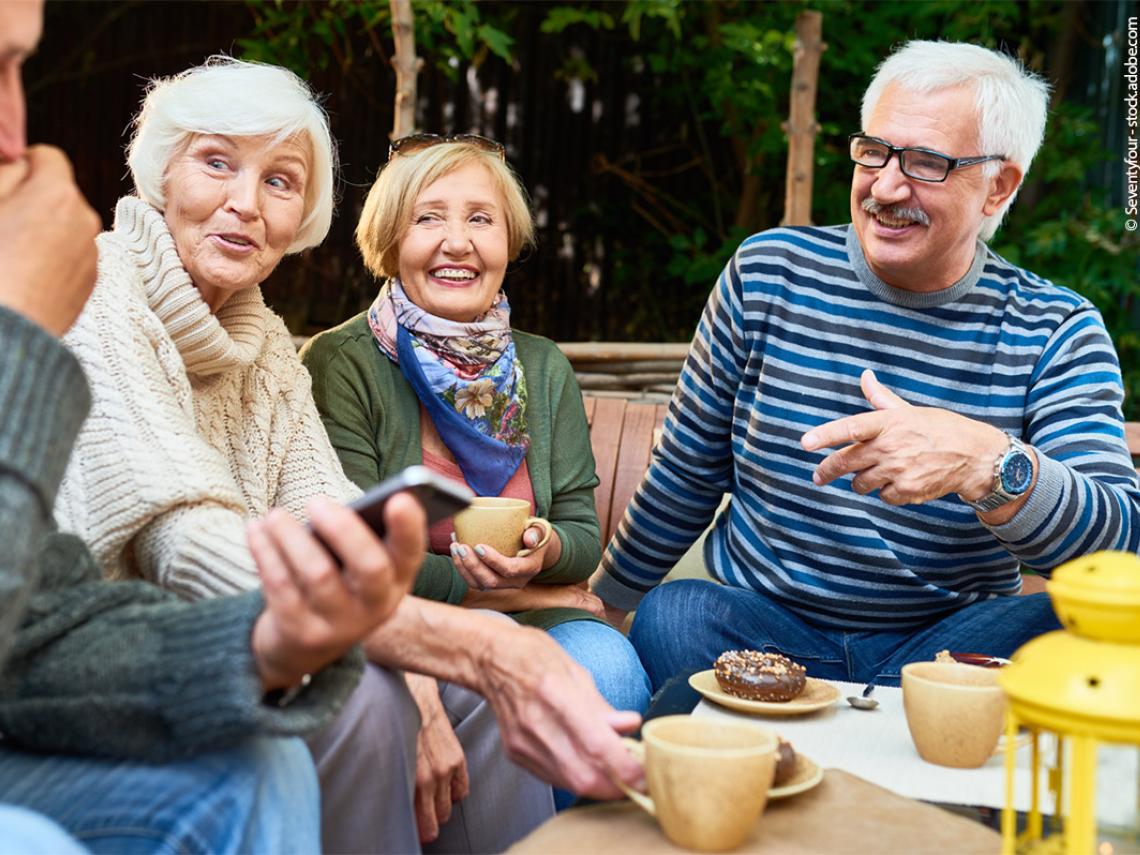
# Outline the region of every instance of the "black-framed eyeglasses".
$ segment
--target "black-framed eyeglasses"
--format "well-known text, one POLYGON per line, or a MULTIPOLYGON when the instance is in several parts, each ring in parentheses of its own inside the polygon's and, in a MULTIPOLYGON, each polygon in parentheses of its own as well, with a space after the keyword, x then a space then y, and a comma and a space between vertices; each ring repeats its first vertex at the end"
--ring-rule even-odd
POLYGON ((929 182, 945 182, 951 171, 991 161, 1002 161, 1008 159, 1003 155, 994 155, 960 158, 952 158, 939 152, 923 148, 897 147, 880 138, 859 133, 849 135, 851 159, 857 164, 869 168, 881 168, 887 165, 892 155, 898 155, 900 169, 904 175, 917 180, 929 182))
POLYGON ((467 144, 494 154, 501 160, 505 160, 505 147, 498 141, 476 134, 465 134, 443 135, 427 133, 415 133, 396 139, 390 144, 388 159, 398 154, 412 154, 440 144, 455 143, 467 144))

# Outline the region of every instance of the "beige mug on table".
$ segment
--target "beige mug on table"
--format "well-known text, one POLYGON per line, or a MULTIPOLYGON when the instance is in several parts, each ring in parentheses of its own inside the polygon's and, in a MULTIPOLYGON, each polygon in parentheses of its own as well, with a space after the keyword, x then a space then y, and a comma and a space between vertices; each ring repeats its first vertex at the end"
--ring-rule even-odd
POLYGON ((998 670, 957 663, 926 661, 906 664, 902 670, 902 691, 907 724, 919 755, 928 762, 958 768, 973 768, 981 766, 994 754, 1005 721, 1006 697, 997 682, 998 670))
POLYGON ((548 520, 530 515, 530 505, 526 500, 500 497, 475 497, 467 508, 455 515, 454 522, 456 537, 459 542, 472 545, 484 544, 493 548, 505 557, 524 557, 548 543, 552 533, 552 527, 548 520), (530 548, 524 548, 522 537, 527 528, 532 526, 540 527, 544 533, 539 543, 530 548))
POLYGON ((704 851, 721 851, 735 848, 747 839, 766 805, 776 766, 777 736, 763 728, 743 722, 714 721, 682 714, 651 719, 642 728, 642 741, 624 740, 644 766, 649 793, 648 797, 619 782, 622 789, 639 806, 657 819, 666 835, 679 846, 704 851))

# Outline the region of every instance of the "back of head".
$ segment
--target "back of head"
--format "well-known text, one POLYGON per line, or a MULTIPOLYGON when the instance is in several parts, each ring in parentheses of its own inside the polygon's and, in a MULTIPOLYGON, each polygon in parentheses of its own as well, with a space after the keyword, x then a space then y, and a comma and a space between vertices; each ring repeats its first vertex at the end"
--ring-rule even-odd
POLYGON ((242 61, 224 56, 213 56, 201 65, 170 77, 151 81, 134 124, 135 130, 128 148, 128 163, 138 196, 161 211, 165 209, 165 173, 170 161, 194 135, 205 134, 239 137, 268 136, 278 141, 299 135, 308 139, 312 154, 306 190, 304 216, 296 238, 287 251, 291 253, 318 245, 329 231, 334 205, 336 153, 325 113, 307 84, 293 73, 277 66, 242 61))
POLYGON ((456 140, 437 143, 408 153, 395 152, 383 167, 368 194, 355 232, 356 242, 366 266, 378 279, 398 275, 399 245, 411 220, 412 209, 421 193, 434 182, 455 171, 476 163, 486 168, 502 197, 508 235, 508 256, 513 262, 525 247, 533 245, 533 219, 525 191, 517 175, 499 154, 473 142, 456 140))
MULTIPOLYGON (((998 154, 1017 165, 1026 174, 1043 140, 1047 118, 1049 86, 1041 77, 1025 69, 1019 60, 973 44, 917 40, 906 43, 880 65, 863 98, 861 119, 864 129, 887 86, 895 85, 906 91, 923 94, 961 86, 969 87, 974 93, 979 132, 976 152, 947 152, 955 157, 998 154)), ((983 221, 980 237, 985 241, 993 236, 1016 195, 1015 191, 1000 210, 983 221)), ((985 177, 993 177, 1001 167, 998 162, 982 164, 985 177)))

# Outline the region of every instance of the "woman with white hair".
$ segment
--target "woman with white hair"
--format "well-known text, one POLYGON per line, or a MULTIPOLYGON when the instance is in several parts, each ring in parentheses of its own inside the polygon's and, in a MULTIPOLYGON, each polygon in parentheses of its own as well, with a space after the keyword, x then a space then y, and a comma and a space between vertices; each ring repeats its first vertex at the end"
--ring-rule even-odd
POLYGON ((80 438, 57 506, 60 523, 84 536, 108 575, 118 578, 144 578, 193 599, 255 587, 258 580, 244 535, 246 519, 279 505, 299 517, 313 496, 350 497, 359 492, 344 479, 311 404, 307 380, 283 321, 266 307, 259 287, 284 256, 318 245, 327 233, 333 209, 333 146, 325 117, 303 81, 283 69, 217 57, 199 67, 151 85, 127 156, 137 194, 118 200, 113 229, 99 237, 99 274, 95 292, 65 341, 81 360, 93 389, 94 407, 80 438))
MULTIPOLYGON (((344 476, 314 406, 309 382, 283 321, 266 307, 259 288, 285 255, 316 246, 327 233, 333 210, 335 153, 325 114, 304 82, 282 68, 214 57, 205 64, 151 85, 135 124, 128 159, 137 194, 118 200, 113 229, 99 237, 99 280, 85 310, 65 340, 84 366, 92 388, 93 408, 76 445, 56 508, 59 523, 87 541, 108 577, 143 578, 192 600, 258 587, 258 577, 246 539, 246 523, 278 506, 303 519, 308 501, 323 494, 344 501, 360 493, 344 476)), ((400 675, 371 664, 335 724, 309 740, 322 782, 322 845, 329 851, 408 851, 418 846, 411 796, 418 714, 400 675)), ((455 833, 478 849, 500 849, 551 812, 549 787, 503 761, 491 715, 475 727, 496 761, 487 790, 509 801, 517 824, 506 823, 482 836, 461 828, 455 833)), ((472 709, 484 702, 472 694, 472 709)))

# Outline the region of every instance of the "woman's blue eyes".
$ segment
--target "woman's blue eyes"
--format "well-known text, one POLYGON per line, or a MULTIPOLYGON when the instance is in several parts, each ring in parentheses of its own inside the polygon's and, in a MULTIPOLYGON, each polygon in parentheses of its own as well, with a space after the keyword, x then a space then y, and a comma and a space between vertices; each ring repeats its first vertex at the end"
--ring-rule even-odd
MULTIPOLYGON (((280 176, 274 176, 266 180, 266 183, 275 188, 281 190, 290 190, 292 185, 291 181, 284 177, 280 176)), ((204 161, 207 166, 213 170, 220 171, 229 169, 229 164, 223 159, 215 157, 207 157, 204 161)))

